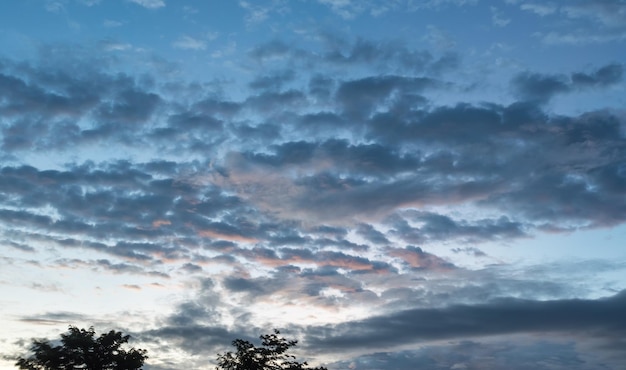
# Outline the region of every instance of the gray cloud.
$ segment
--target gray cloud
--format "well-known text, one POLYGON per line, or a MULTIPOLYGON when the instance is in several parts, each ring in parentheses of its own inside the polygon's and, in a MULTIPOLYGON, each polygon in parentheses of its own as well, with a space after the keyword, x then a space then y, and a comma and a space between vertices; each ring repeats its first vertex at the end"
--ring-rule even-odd
POLYGON ((336 33, 322 32, 319 36, 321 52, 315 53, 289 44, 279 39, 258 45, 249 51, 249 56, 258 62, 263 63, 282 58, 288 58, 291 63, 297 63, 306 68, 315 65, 323 64, 333 68, 349 66, 367 66, 392 73, 407 72, 417 74, 426 72, 437 74, 446 71, 454 70, 460 66, 460 57, 452 52, 441 55, 434 55, 428 50, 414 50, 406 46, 403 42, 386 40, 375 41, 361 38, 352 40, 343 37, 336 33))
POLYGON ((573 73, 571 76, 572 82, 574 86, 579 86, 583 87, 590 86, 607 86, 620 82, 623 76, 623 66, 619 64, 611 64, 600 68, 597 70, 589 74, 581 72, 573 73))
POLYGON ((286 70, 284 71, 280 71, 273 74, 258 77, 252 81, 249 85, 252 89, 265 89, 272 90, 281 89, 283 85, 292 81, 295 79, 295 74, 293 70, 286 70))
POLYGON ((132 123, 142 123, 149 119, 159 102, 159 96, 153 93, 148 93, 131 89, 126 89, 116 93, 113 103, 103 104, 96 113, 98 118, 106 122, 123 123, 121 124, 132 123))
POLYGON ((452 306, 440 309, 418 309, 396 312, 388 315, 372 317, 363 320, 322 327, 311 330, 306 341, 314 348, 337 351, 360 348, 387 348, 408 343, 430 340, 519 333, 563 332, 584 333, 607 338, 623 336, 626 324, 621 313, 626 307, 625 296, 623 292, 612 297, 598 300, 576 300, 532 301, 509 299, 472 306, 452 306))
POLYGON ((527 236, 524 225, 518 222, 511 221, 505 216, 495 220, 485 219, 470 222, 463 220, 454 220, 447 216, 425 212, 414 211, 414 212, 409 211, 404 214, 406 218, 398 217, 391 217, 388 222, 392 227, 391 234, 394 234, 408 242, 413 243, 422 243, 430 241, 438 241, 455 239, 469 243, 473 243, 493 239, 503 239, 510 240, 522 237, 527 236), (421 225, 416 228, 410 225, 407 219, 421 225))
POLYGON ((531 74, 526 73, 518 76, 512 81, 514 87, 521 98, 525 100, 537 100, 541 102, 546 102, 553 96, 559 93, 567 92, 570 90, 568 82, 570 82, 563 76, 552 76, 533 73, 531 74))
POLYGON ((1 124, 3 148, 8 151, 32 149, 42 150, 59 149, 71 144, 76 145, 87 143, 94 140, 112 138, 123 139, 122 133, 130 129, 129 125, 145 124, 163 101, 159 95, 151 91, 147 91, 131 77, 122 74, 110 75, 94 69, 99 63, 88 65, 91 61, 78 60, 72 62, 79 65, 73 65, 79 72, 70 71, 67 66, 56 66, 58 54, 68 50, 52 50, 42 51, 48 59, 46 67, 7 63, 3 71, 0 71, 0 94, 3 98, 0 109, 9 119, 1 124), (88 118, 91 124, 81 122, 81 118, 88 118))
POLYGON ((574 72, 570 76, 562 75, 547 75, 535 73, 523 73, 517 76, 511 81, 514 89, 521 99, 542 102, 547 102, 554 96, 558 94, 594 87, 606 87, 617 83, 621 81, 623 74, 623 66, 619 64, 609 64, 590 73, 578 72, 574 72))
POLYGON ((389 241, 385 235, 381 232, 375 229, 372 225, 366 224, 360 224, 357 228, 357 233, 362 236, 367 240, 375 244, 382 245, 389 243, 389 241))
POLYGON ((337 97, 338 101, 342 106, 345 113, 350 117, 356 118, 368 115, 378 109, 384 108, 384 104, 393 104, 393 101, 389 102, 388 101, 392 94, 396 92, 401 96, 403 96, 420 93, 425 89, 435 87, 439 85, 438 81, 428 78, 424 78, 414 77, 410 78, 391 75, 393 76, 378 76, 343 82, 339 87, 337 91, 337 97))
POLYGON ((564 370, 574 368, 589 370, 602 367, 619 368, 622 362, 618 360, 609 361, 598 359, 584 350, 580 350, 565 338, 556 338, 544 339, 539 342, 532 342, 524 338, 499 338, 499 341, 481 340, 470 340, 454 342, 446 344, 424 346, 416 350, 393 351, 385 352, 380 351, 371 354, 360 356, 350 360, 329 364, 328 368, 347 368, 351 366, 358 369, 372 370, 384 368, 389 369, 407 370, 419 368, 464 369, 489 369, 500 368, 554 370, 564 370))
POLYGON ((83 314, 71 312, 46 312, 46 313, 21 317, 19 320, 21 321, 39 325, 46 325, 69 324, 77 321, 81 321, 85 319, 85 317, 83 314))

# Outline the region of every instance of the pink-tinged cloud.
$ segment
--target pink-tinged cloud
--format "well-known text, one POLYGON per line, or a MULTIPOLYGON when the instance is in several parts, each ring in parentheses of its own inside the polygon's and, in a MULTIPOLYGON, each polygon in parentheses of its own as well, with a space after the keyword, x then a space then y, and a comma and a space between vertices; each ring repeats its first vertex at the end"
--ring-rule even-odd
POLYGON ((404 249, 398 248, 389 248, 388 253, 389 255, 400 259, 413 268, 437 271, 442 271, 454 269, 455 267, 452 263, 448 262, 441 258, 427 252, 425 252, 419 247, 408 246, 404 249))
POLYGON ((152 226, 154 228, 158 228, 162 226, 166 226, 171 225, 171 222, 168 220, 164 220, 161 219, 153 221, 152 226))

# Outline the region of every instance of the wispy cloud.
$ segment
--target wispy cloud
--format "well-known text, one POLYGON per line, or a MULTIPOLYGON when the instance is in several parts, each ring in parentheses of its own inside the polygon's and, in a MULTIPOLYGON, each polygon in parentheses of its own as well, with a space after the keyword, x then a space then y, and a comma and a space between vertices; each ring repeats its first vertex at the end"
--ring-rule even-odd
POLYGON ((127 0, 144 7, 150 9, 156 9, 167 6, 164 0, 127 0))
POLYGON ((174 41, 172 45, 176 48, 180 49, 189 50, 206 50, 206 42, 199 39, 194 38, 185 35, 174 41))
POLYGON ((532 12, 542 17, 550 17, 566 19, 566 23, 556 23, 550 30, 537 33, 546 44, 570 44, 579 45, 611 42, 624 40, 626 36, 626 7, 621 2, 609 1, 580 1, 569 4, 549 3, 545 4, 531 3, 523 3, 519 5, 521 9, 532 12))

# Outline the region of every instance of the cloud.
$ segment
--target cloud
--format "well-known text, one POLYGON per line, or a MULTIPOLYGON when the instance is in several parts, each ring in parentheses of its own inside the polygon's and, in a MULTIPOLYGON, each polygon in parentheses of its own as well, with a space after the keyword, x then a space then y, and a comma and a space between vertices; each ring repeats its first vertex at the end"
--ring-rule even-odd
POLYGON ((471 221, 463 220, 454 220, 448 216, 426 212, 414 211, 408 211, 401 216, 395 215, 389 218, 388 222, 392 228, 389 233, 397 236, 410 243, 422 243, 449 240, 458 240, 467 243, 473 243, 491 239, 510 240, 527 236, 524 225, 510 220, 504 216, 494 220, 490 219, 484 219, 471 221))
POLYGON ((457 6, 474 5, 479 1, 475 0, 427 0, 419 3, 409 2, 410 10, 416 10, 433 8, 437 9, 442 7, 451 6, 457 6))
MULTIPOLYGON (((414 350, 390 351, 381 351, 356 357, 347 361, 342 361, 326 364, 330 368, 351 368, 369 370, 384 368, 391 368, 401 370, 408 370, 417 368, 438 368, 460 370, 469 369, 517 368, 522 369, 531 368, 540 370, 563 369, 580 367, 585 368, 603 367, 607 366, 606 359, 598 359, 586 349, 580 349, 565 338, 545 338, 540 341, 534 342, 527 338, 501 338, 497 340, 481 339, 450 342, 446 344, 435 344, 423 346, 414 350)), ((612 360, 609 365, 618 368, 622 365, 622 360, 612 360)))
POLYGON ((553 25, 549 31, 536 33, 546 44, 565 44, 578 45, 617 42, 626 39, 626 11, 623 3, 619 1, 605 1, 585 0, 565 4, 551 3, 544 4, 528 3, 519 4, 522 10, 530 11, 542 17, 552 17, 556 19, 562 18, 563 22, 552 22, 553 25))
POLYGON ((290 70, 284 70, 271 75, 260 76, 250 82, 249 86, 254 89, 264 89, 277 90, 281 89, 283 85, 290 82, 294 80, 295 76, 294 71, 290 70))
POLYGON ((396 257, 404 261, 409 266, 414 269, 431 270, 435 270, 433 271, 454 269, 455 267, 452 263, 444 261, 444 260, 432 254, 423 251, 420 247, 408 246, 404 249, 394 248, 389 248, 388 252, 390 256, 396 257))
POLYGON ((79 0, 81 3, 89 7, 96 5, 97 5, 102 1, 100 0, 79 0))
POLYGON ((620 82, 623 75, 623 66, 619 64, 609 64, 590 73, 580 72, 574 72, 570 76, 562 75, 550 75, 522 73, 514 78, 512 82, 513 86, 517 93, 522 99, 529 100, 536 100, 542 102, 547 102, 554 96, 558 94, 595 87, 606 87, 620 82))
POLYGON ((206 42, 186 35, 179 37, 174 43, 173 41, 172 46, 179 49, 188 50, 206 50, 206 42))
POLYGON ((495 26, 500 27, 504 27, 508 25, 511 21, 511 19, 509 18, 505 18, 501 11, 500 11, 495 7, 491 6, 490 10, 492 14, 492 22, 495 26))
POLYGON ((128 0, 136 4, 149 9, 156 9, 167 6, 164 0, 128 0))
POLYGON ((280 40, 274 40, 255 47, 249 52, 249 55, 254 58, 260 60, 264 60, 284 57, 288 55, 291 50, 290 46, 280 40))
POLYGON ((394 1, 390 2, 368 1, 342 0, 317 0, 317 2, 329 8, 333 12, 344 19, 350 20, 365 14, 376 17, 383 15, 389 12, 399 11, 406 12, 413 12, 428 9, 440 9, 449 6, 456 6, 473 5, 478 2, 475 0, 432 0, 415 2, 413 1, 394 1))
POLYGON ((346 19, 351 19, 353 18, 365 10, 366 7, 370 6, 369 4, 365 5, 360 2, 356 2, 348 0, 317 0, 322 4, 330 7, 332 10, 334 12, 346 19))
POLYGON ((559 44, 581 45, 592 44, 599 44, 615 42, 620 42, 626 39, 626 32, 599 33, 595 32, 591 33, 587 32, 569 33, 549 32, 541 36, 543 41, 543 42, 550 45, 559 44))
POLYGON ((565 76, 552 76, 537 74, 520 74, 512 82, 517 93, 522 99, 529 100, 537 100, 541 102, 546 102, 553 96, 557 94, 569 91, 569 86, 565 76))
POLYGON ((88 86, 74 85, 72 80, 68 78, 67 84, 59 86, 63 90, 67 91, 67 94, 60 94, 48 91, 35 84, 30 84, 20 77, 7 74, 0 74, 0 94, 6 98, 0 108, 3 113, 12 116, 21 112, 37 112, 44 115, 61 115, 74 116, 80 114, 85 109, 92 107, 97 100, 97 95, 84 88, 88 86))
POLYGON ((115 98, 114 103, 108 104, 103 104, 98 110, 96 114, 99 118, 106 122, 121 123, 135 123, 144 122, 149 119, 157 106, 160 99, 158 95, 153 93, 146 93, 132 88, 117 92, 115 98))
POLYGON ((573 4, 569 4, 561 8, 561 10, 568 18, 577 19, 591 19, 600 24, 607 27, 616 27, 623 28, 626 20, 626 5, 619 1, 583 1, 573 4))
POLYGON ((418 73, 426 71, 435 73, 453 70, 459 66, 460 60, 459 56, 451 52, 440 55, 433 55, 429 50, 415 50, 400 41, 382 40, 372 40, 360 38, 352 40, 346 39, 335 33, 321 33, 319 36, 321 52, 315 53, 289 44, 279 39, 260 44, 249 51, 249 56, 262 63, 274 60, 288 60, 292 63, 298 63, 308 68, 312 65, 335 67, 362 66, 374 67, 378 70, 393 73, 405 72, 418 73))
POLYGON ((45 6, 46 11, 53 13, 59 13, 64 12, 66 11, 64 2, 58 1, 47 0, 45 6))
POLYGON ((378 245, 382 245, 390 243, 386 236, 381 232, 377 230, 371 225, 362 223, 357 226, 356 232, 370 242, 378 245))
POLYGON ((123 51, 128 50, 132 48, 132 45, 128 43, 122 43, 109 40, 105 40, 100 43, 104 51, 123 51))
POLYGON ((86 317, 82 314, 73 312, 47 312, 42 314, 26 316, 19 318, 20 321, 38 325, 47 325, 70 324, 79 321, 83 321, 86 317))
POLYGON ((623 76, 623 66, 619 64, 609 64, 589 74, 581 72, 573 73, 571 77, 573 85, 581 87, 594 86, 609 86, 620 82, 623 76))
POLYGON ((138 291, 142 290, 141 286, 140 286, 136 284, 123 284, 122 287, 123 288, 125 289, 138 291))
POLYGON ((103 21, 103 26, 109 28, 113 28, 120 27, 124 25, 124 23, 120 21, 107 19, 103 21))
POLYGON ((185 348, 187 352, 196 355, 205 352, 206 348, 226 347, 225 338, 240 338, 243 337, 222 327, 216 327, 208 326, 163 326, 140 334, 142 339, 147 340, 151 339, 155 341, 168 340, 178 347, 185 348))
POLYGON ((422 38, 427 41, 431 44, 436 48, 440 50, 447 50, 452 48, 456 46, 457 42, 451 35, 435 26, 427 26, 428 32, 429 33, 422 38))
POLYGON ((555 13, 557 10, 557 5, 550 3, 546 4, 532 3, 522 3, 520 6, 521 9, 533 12, 541 16, 546 16, 555 13))
POLYGON ((428 88, 436 87, 438 82, 429 78, 409 78, 398 76, 376 76, 345 82, 340 85, 337 91, 337 98, 339 102, 343 107, 345 112, 351 116, 358 115, 364 115, 385 107, 378 105, 386 103, 393 93, 397 93, 402 96, 419 93, 428 88))
POLYGON ((203 268, 201 266, 191 263, 186 263, 180 268, 184 271, 188 273, 192 273, 201 272, 203 271, 203 268))
POLYGON ((21 243, 13 242, 14 241, 7 243, 7 245, 18 250, 20 250, 24 252, 35 252, 35 248, 32 247, 21 243))
POLYGON ((484 252, 477 248, 473 247, 466 247, 462 248, 454 248, 451 250, 455 253, 464 253, 476 256, 477 257, 483 257, 488 256, 484 252))
MULTIPOLYGON (((0 72, 0 95, 7 96, 0 105, 0 110, 10 118, 0 128, 3 132, 1 145, 7 150, 12 151, 28 149, 58 149, 65 146, 84 144, 102 138, 118 137, 122 139, 131 124, 144 124, 163 102, 159 95, 150 91, 146 91, 131 78, 122 74, 114 76, 93 69, 98 63, 94 61, 91 65, 85 65, 82 61, 73 66, 79 70, 72 74, 64 67, 56 71, 55 78, 47 78, 47 72, 36 67, 20 68, 10 63, 4 72, 0 72)), ((54 57, 50 56, 50 63, 54 64, 54 57)), ((104 43, 105 49, 112 46, 104 43)))
POLYGON ((260 4, 248 1, 241 0, 237 4, 246 11, 246 15, 245 20, 248 26, 255 26, 265 21, 272 15, 280 14, 280 15, 289 13, 290 9, 288 3, 277 1, 272 2, 269 4, 260 4))
POLYGON ((473 306, 452 306, 439 309, 418 309, 395 312, 388 315, 376 316, 362 320, 320 327, 310 330, 305 341, 313 348, 326 351, 342 351, 367 348, 376 349, 391 348, 405 344, 433 340, 444 340, 452 338, 467 338, 508 334, 561 332, 582 334, 589 333, 594 336, 609 338, 623 336, 626 326, 626 322, 620 313, 626 308, 626 296, 623 292, 612 297, 595 300, 567 300, 533 301, 506 299, 473 306))

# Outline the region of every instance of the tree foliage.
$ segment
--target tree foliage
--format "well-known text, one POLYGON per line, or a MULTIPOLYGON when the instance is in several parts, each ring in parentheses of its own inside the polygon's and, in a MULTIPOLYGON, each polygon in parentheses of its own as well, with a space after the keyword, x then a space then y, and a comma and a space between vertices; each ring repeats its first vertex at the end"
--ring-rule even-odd
POLYGON ((68 332, 61 335, 61 344, 55 346, 47 340, 34 340, 30 348, 31 353, 30 357, 20 357, 16 363, 18 369, 31 370, 65 370, 78 369, 101 370, 131 370, 140 369, 147 358, 146 350, 133 348, 126 350, 120 347, 129 341, 130 336, 113 330, 96 337, 93 326, 86 330, 70 326, 68 332))
POLYGON ((279 336, 280 332, 275 329, 273 334, 268 334, 259 336, 263 344, 259 347, 255 347, 251 342, 239 339, 233 340, 232 345, 236 348, 236 352, 229 352, 222 354, 218 354, 218 365, 217 369, 228 370, 328 370, 324 367, 309 368, 307 362, 301 362, 297 361, 295 356, 287 353, 290 348, 296 346, 297 340, 288 340, 279 336))

